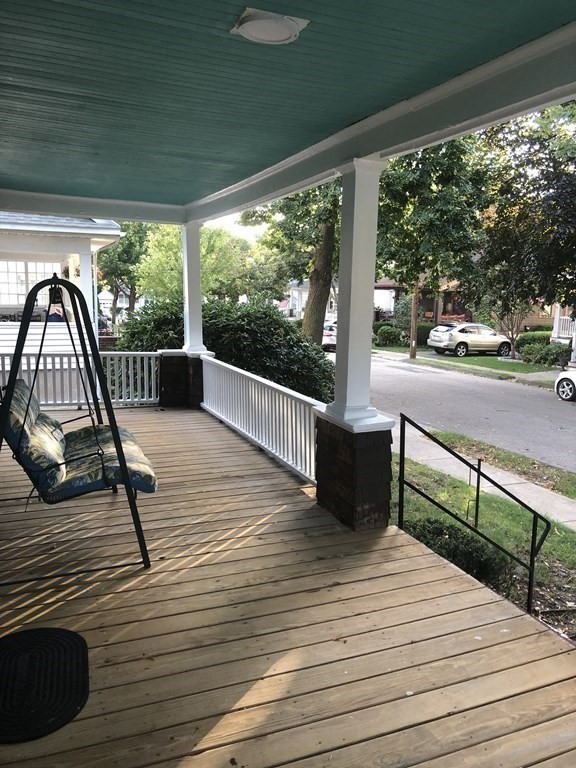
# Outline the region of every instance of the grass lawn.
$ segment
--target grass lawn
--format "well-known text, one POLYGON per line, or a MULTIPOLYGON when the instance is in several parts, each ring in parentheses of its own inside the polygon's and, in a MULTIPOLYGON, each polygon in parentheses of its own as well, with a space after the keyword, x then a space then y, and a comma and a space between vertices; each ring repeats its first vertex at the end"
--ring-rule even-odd
POLYGON ((532 373, 547 372, 551 370, 550 367, 540 365, 524 363, 520 361, 503 361, 494 356, 486 356, 470 355, 463 358, 455 358, 451 356, 447 356, 441 357, 442 362, 448 363, 453 362, 466 365, 513 373, 532 373))
MULTIPOLYGON (((571 636, 576 636, 576 614, 573 609, 576 605, 576 532, 558 523, 553 522, 551 531, 542 549, 537 562, 535 605, 538 613, 553 626, 571 636)), ((513 501, 482 492, 480 506, 479 530, 522 559, 527 561, 529 552, 532 516, 513 501)), ((413 461, 406 460, 406 479, 471 524, 474 517, 474 488, 461 481, 413 461)), ((450 517, 408 489, 405 496, 405 522, 431 516, 450 523, 450 517)), ((519 566, 515 570, 508 597, 524 608, 526 597, 527 571, 519 566)), ((397 518, 398 487, 395 483, 392 493, 392 503, 393 523, 397 518)), ((394 478, 398 475, 396 462, 394 470, 394 478)))

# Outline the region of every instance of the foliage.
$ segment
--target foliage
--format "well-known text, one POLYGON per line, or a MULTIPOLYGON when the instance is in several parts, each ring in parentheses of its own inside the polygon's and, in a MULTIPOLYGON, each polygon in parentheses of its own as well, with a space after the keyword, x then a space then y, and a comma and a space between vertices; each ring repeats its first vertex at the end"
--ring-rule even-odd
POLYGON ((472 256, 482 241, 482 223, 478 214, 487 204, 487 175, 475 137, 467 137, 429 148, 392 160, 382 177, 380 189, 378 248, 379 273, 394 278, 399 284, 410 287, 416 295, 410 332, 411 356, 415 355, 416 333, 416 306, 420 289, 425 285, 437 292, 444 280, 456 279, 460 280, 468 274, 472 267, 472 256))
POLYGON ((426 347, 428 338, 430 332, 434 326, 433 324, 427 322, 417 323, 416 336, 416 342, 418 347, 422 346, 426 347))
POLYGON ((149 230, 146 252, 137 268, 137 277, 139 289, 144 296, 153 301, 173 301, 182 300, 183 293, 182 237, 180 227, 172 225, 157 225, 149 230))
POLYGON ((525 332, 518 337, 516 344, 516 348, 518 352, 522 353, 523 349, 528 345, 547 345, 550 341, 551 333, 547 331, 537 331, 525 332))
POLYGON ((253 210, 243 212, 240 219, 243 224, 268 224, 268 229, 261 242, 271 252, 277 254, 277 266, 283 270, 282 274, 301 283, 307 277, 310 282, 303 327, 304 333, 317 343, 321 343, 323 324, 333 278, 337 271, 337 258, 339 242, 339 220, 341 189, 341 182, 337 180, 282 199, 253 210))
POLYGON ((98 259, 98 266, 101 282, 108 286, 113 293, 112 312, 112 322, 116 322, 116 313, 118 298, 121 293, 128 297, 128 311, 133 312, 138 295, 137 290, 137 282, 138 266, 141 260, 146 255, 148 233, 154 225, 147 224, 140 222, 120 222, 124 235, 117 243, 100 252, 98 259))
POLYGON ((284 318, 277 309, 263 302, 236 304, 213 300, 203 306, 204 340, 208 349, 215 352, 219 359, 323 402, 328 402, 333 398, 334 376, 334 364, 328 360, 319 346, 310 342, 298 328, 284 318))
POLYGON ((522 352, 522 360, 527 363, 554 366, 560 365, 560 361, 569 359, 571 352, 571 348, 565 345, 558 343, 552 343, 544 345, 539 343, 524 345, 522 352))
MULTIPOLYGON (((219 359, 321 401, 328 402, 333 398, 334 364, 326 358, 320 347, 308 341, 297 327, 288 321, 272 306, 259 301, 243 304, 213 300, 203 305, 204 340, 206 345, 219 359)), ((125 324, 120 347, 128 351, 152 351, 165 348, 179 349, 183 344, 183 304, 181 300, 151 303, 133 313, 125 324)))
POLYGON ((403 337, 406 338, 400 329, 390 325, 382 324, 376 335, 378 345, 383 347, 392 346, 399 346, 402 342, 403 337))
POLYGON ((159 349, 181 349, 184 341, 183 302, 179 299, 154 302, 145 305, 131 314, 123 326, 121 338, 117 345, 117 349, 128 351, 155 351, 159 349))
MULTIPOLYGON (((395 302, 394 309, 394 314, 390 324, 400 329, 409 337, 411 328, 412 306, 412 294, 404 294, 395 302)), ((423 314, 421 310, 419 314, 423 314)))
MULTIPOLYGON (((274 255, 269 255, 261 245, 253 247, 246 239, 237 237, 222 228, 203 227, 200 232, 202 290, 203 296, 225 298, 235 301, 242 295, 251 297, 264 294, 270 298, 283 299, 286 280, 278 281, 279 268, 274 265, 274 255)), ((149 231, 147 252, 138 267, 138 284, 142 294, 155 301, 180 300, 183 296, 182 243, 180 228, 172 225, 156 225, 149 231)))
POLYGON ((453 523, 433 518, 406 521, 405 530, 433 550, 453 563, 480 581, 504 594, 508 593, 511 587, 513 568, 508 557, 475 534, 453 523))
POLYGON ((390 321, 375 321, 372 326, 373 334, 377 335, 380 328, 385 327, 392 327, 392 325, 390 321))
POLYGON ((572 103, 526 116, 486 131, 481 138, 486 150, 486 156, 494 171, 494 205, 484 213, 488 240, 464 288, 467 301, 476 305, 484 298, 489 300, 493 310, 501 321, 513 314, 520 315, 534 301, 550 303, 558 300, 571 305, 576 299, 576 274, 573 268, 574 253, 576 249, 576 210, 573 204, 576 194, 576 106, 572 103))

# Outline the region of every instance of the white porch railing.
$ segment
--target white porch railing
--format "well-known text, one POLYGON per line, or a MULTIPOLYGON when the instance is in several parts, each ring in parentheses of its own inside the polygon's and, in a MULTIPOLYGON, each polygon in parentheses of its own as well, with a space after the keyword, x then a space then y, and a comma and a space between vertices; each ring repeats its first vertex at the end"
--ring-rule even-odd
MULTIPOLYGON (((75 356, 69 353, 43 353, 38 361, 38 354, 23 354, 18 375, 31 385, 36 369, 37 373, 35 392, 42 407, 53 406, 80 406, 86 404, 82 379, 84 372, 82 359, 78 368, 75 356)), ((103 352, 101 358, 107 379, 108 388, 114 405, 154 404, 158 402, 158 353, 135 353, 103 352)), ((0 359, 0 383, 6 384, 12 364, 13 354, 1 354, 0 359)))
POLYGON ((315 420, 314 407, 322 403, 210 357, 202 357, 204 394, 203 408, 261 447, 305 479, 313 482, 315 477, 315 420))
POLYGON ((557 336, 560 337, 571 338, 576 331, 576 322, 569 317, 561 317, 557 319, 559 320, 558 325, 557 336))

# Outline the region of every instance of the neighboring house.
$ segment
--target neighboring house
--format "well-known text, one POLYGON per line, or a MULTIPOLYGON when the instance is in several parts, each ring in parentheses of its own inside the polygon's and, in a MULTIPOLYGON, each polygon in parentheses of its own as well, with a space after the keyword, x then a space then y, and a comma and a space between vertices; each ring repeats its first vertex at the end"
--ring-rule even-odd
POLYGON ((576 348, 575 338, 576 334, 576 321, 570 316, 574 311, 574 307, 563 307, 557 303, 552 306, 553 316, 553 328, 551 340, 565 344, 572 342, 573 348, 576 348))
MULTIPOLYGON (((120 226, 112 220, 18 214, 9 212, 0 212, 0 321, 0 335, 5 334, 12 338, 14 334, 7 324, 19 323, 27 294, 32 286, 50 277, 55 273, 60 276, 68 274, 70 280, 78 285, 85 296, 91 317, 95 319, 95 307, 93 273, 96 267, 97 254, 102 249, 118 241, 122 234, 120 226)), ((42 321, 49 309, 47 289, 39 294, 37 309, 32 320, 42 321)))

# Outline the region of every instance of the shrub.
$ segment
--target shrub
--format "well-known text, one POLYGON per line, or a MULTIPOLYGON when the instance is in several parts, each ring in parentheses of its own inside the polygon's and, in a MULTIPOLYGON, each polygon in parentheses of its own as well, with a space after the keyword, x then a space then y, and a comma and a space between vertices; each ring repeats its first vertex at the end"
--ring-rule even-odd
POLYGON ((520 354, 527 345, 534 345, 536 344, 545 345, 549 343, 551 335, 549 331, 539 331, 532 331, 521 334, 516 341, 516 352, 517 350, 520 354))
POLYGON ((570 357, 572 347, 558 343, 550 343, 546 345, 539 343, 535 343, 522 347, 522 358, 524 362, 541 365, 551 366, 556 366, 560 364, 561 358, 570 357))
POLYGON ((116 349, 127 351, 156 351, 160 349, 181 349, 183 345, 184 334, 183 311, 183 302, 179 300, 168 300, 147 304, 130 315, 122 328, 122 335, 116 349))
MULTIPOLYGON (((334 365, 324 354, 320 346, 310 342, 294 324, 285 319, 275 307, 262 302, 253 302, 242 304, 213 300, 203 305, 204 344, 221 360, 313 398, 326 402, 333 398, 334 380, 334 365)), ((131 315, 124 327, 122 349, 130 351, 152 351, 163 348, 181 348, 183 344, 183 302, 160 302, 147 305, 131 315)))
POLYGON ((385 327, 391 327, 392 324, 388 321, 377 321, 373 323, 373 334, 377 335, 380 328, 385 327))
POLYGON ((434 324, 426 322, 419 322, 417 325, 417 346, 427 346, 427 340, 430 332, 434 326, 434 324))
POLYGON ((378 345, 383 347, 390 346, 397 346, 402 344, 402 340, 403 332, 398 328, 388 325, 382 325, 377 333, 377 341, 378 345))
POLYGON ((405 530, 431 549, 461 568, 475 578, 503 594, 509 594, 512 587, 513 565, 509 558, 483 539, 455 523, 447 522, 434 518, 426 518, 406 522, 405 530))

